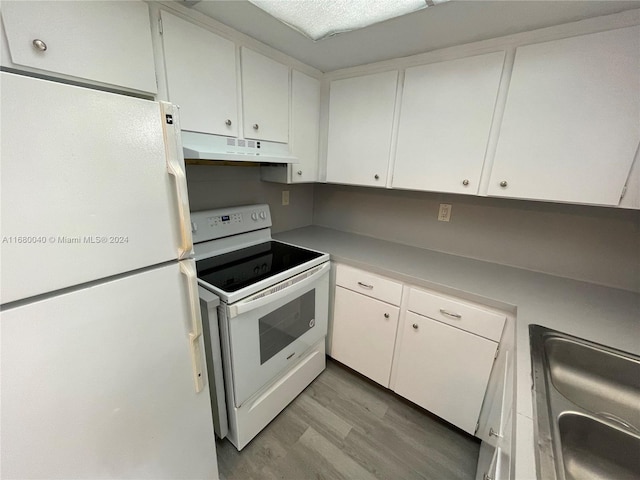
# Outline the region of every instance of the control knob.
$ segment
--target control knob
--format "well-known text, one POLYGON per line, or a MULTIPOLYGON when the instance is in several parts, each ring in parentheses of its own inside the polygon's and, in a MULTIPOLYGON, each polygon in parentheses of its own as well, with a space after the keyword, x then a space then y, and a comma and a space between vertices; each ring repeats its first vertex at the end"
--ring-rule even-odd
POLYGON ((257 221, 258 220, 258 216, 256 212, 255 212, 251 214, 251 218, 255 221, 257 221))
POLYGON ((266 218, 266 214, 263 210, 263 212, 260 212, 259 217, 263 220, 267 219, 266 218))

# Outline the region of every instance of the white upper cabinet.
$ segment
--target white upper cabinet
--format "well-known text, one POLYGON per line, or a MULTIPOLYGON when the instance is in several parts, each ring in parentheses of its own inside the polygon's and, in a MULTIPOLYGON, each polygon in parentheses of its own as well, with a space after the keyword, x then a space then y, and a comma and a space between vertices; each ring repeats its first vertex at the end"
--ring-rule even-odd
POLYGON ((291 148, 293 155, 298 158, 299 163, 292 165, 292 175, 291 179, 292 183, 318 181, 318 148, 320 105, 320 81, 295 70, 292 74, 292 104, 291 139, 291 148))
POLYGON ((162 35, 168 94, 168 100, 180 106, 180 121, 182 130, 230 136, 238 136, 238 110, 235 44, 232 42, 169 13, 161 11, 162 35))
POLYGON ((134 1, 89 2, 85 1, 2 1, 2 19, 8 45, 3 49, 2 66, 75 78, 153 94, 157 92, 148 7, 146 3, 134 1))
POLYGON ((330 87, 329 119, 327 161, 327 182, 384 187, 386 184, 396 95, 398 71, 389 71, 380 73, 345 79, 332 81, 330 87))
POLYGON ((517 198, 606 205, 618 205, 640 137, 640 26, 619 29, 531 45, 518 48, 488 190, 489 195, 517 198))
POLYGON ((285 143, 289 141, 289 67, 242 46, 241 53, 243 113, 244 136, 247 138, 285 143))
POLYGON ((477 194, 504 61, 504 52, 495 52, 482 55, 408 68, 405 76, 400 115, 397 145, 392 184, 394 188, 473 194, 477 194))
POLYGON ((305 183, 318 181, 318 161, 320 110, 320 80, 309 76, 293 69, 291 87, 291 117, 289 146, 292 154, 297 158, 297 163, 290 164, 285 166, 261 166, 261 180, 282 183, 305 183))

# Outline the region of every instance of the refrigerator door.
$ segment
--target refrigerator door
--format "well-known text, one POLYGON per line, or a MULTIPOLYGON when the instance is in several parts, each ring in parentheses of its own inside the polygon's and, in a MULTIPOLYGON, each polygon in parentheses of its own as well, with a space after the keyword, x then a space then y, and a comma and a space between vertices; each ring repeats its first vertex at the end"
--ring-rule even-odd
POLYGON ((1 221, 0 228, 2 304, 175 259, 188 255, 192 248, 181 141, 174 133, 179 127, 176 113, 170 105, 2 72, 1 77, 1 221))
MULTIPOLYGON (((194 362, 192 343, 195 337, 202 352, 202 336, 198 336, 200 318, 193 262, 188 260, 116 279, 108 282, 0 311, 2 379, 1 426, 1 478, 214 478, 218 477, 211 407, 207 385, 197 394, 194 382, 194 362)), ((200 376, 206 382, 206 369, 202 363, 200 376)))

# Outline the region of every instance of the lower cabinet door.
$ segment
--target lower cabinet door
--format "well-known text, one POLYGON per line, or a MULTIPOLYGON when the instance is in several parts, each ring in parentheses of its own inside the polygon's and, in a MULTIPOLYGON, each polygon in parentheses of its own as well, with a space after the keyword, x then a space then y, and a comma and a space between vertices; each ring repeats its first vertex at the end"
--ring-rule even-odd
POLYGON ((512 455, 512 437, 511 433, 512 429, 513 413, 512 409, 507 412, 507 417, 505 422, 502 426, 502 433, 497 443, 495 469, 494 480, 508 480, 512 477, 511 473, 512 455))
POLYGON ((469 433, 474 434, 497 347, 497 343, 459 329, 408 311, 403 326, 402 339, 399 345, 398 363, 394 391, 399 394, 469 433))
POLYGON ((399 314, 399 308, 378 300, 356 293, 344 288, 337 286, 335 294, 335 302, 332 339, 332 357, 382 385, 388 388, 399 314))

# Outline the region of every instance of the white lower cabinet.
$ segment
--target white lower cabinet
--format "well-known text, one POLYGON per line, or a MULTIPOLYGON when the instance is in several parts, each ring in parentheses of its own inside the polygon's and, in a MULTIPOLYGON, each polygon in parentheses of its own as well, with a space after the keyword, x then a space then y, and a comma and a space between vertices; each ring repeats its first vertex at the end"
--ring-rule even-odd
POLYGON ((512 430, 513 415, 513 411, 509 409, 506 421, 502 427, 503 432, 498 441, 498 445, 496 449, 496 454, 495 471, 492 480, 507 480, 511 478, 512 454, 513 450, 511 446, 512 442, 512 438, 511 434, 512 430))
POLYGON ((332 357, 384 386, 388 388, 394 349, 395 340, 399 314, 399 308, 376 299, 352 291, 337 285, 335 293, 335 305, 333 322, 332 345, 332 357))
POLYGON ((497 343, 412 312, 407 312, 403 327, 402 338, 398 346, 399 352, 394 391, 469 433, 474 434, 497 347, 497 343))
MULTIPOLYGON (((489 402, 484 401, 503 332, 509 333, 512 328, 505 328, 506 315, 499 311, 443 294, 410 287, 394 280, 337 263, 335 273, 335 290, 330 353, 332 357, 467 432, 484 440, 487 435, 493 439, 510 438, 509 423, 512 406, 512 370, 509 355, 500 354, 499 371, 494 372, 489 402), (478 429, 483 402, 487 403, 482 416, 482 428, 478 429), (489 435, 489 421, 494 428, 489 435)), ((503 470, 508 465, 510 448, 502 448, 507 456, 500 459, 503 470)), ((495 441, 487 446, 500 446, 495 441)))
POLYGON ((504 425, 504 435, 498 437, 497 445, 494 447, 488 443, 483 441, 481 446, 476 473, 476 480, 509 480, 513 478, 512 471, 512 453, 513 451, 511 434, 512 428, 513 415, 510 409, 506 423, 504 425))
POLYGON ((495 386, 495 391, 488 392, 485 402, 485 408, 487 412, 486 420, 481 419, 479 429, 477 433, 478 438, 494 447, 498 447, 498 441, 507 434, 506 427, 511 413, 513 402, 513 356, 512 351, 506 350, 498 356, 494 366, 494 373, 500 380, 495 386))

